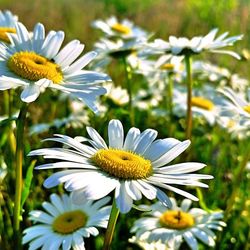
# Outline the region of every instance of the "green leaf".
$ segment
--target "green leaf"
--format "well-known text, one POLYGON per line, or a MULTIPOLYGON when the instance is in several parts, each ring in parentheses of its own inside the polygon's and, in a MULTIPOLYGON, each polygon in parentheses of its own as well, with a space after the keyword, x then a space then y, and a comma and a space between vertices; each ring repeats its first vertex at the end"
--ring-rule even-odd
POLYGON ((28 168, 26 175, 26 177, 24 181, 24 187, 22 191, 21 207, 23 207, 24 204, 29 195, 30 191, 30 187, 32 182, 33 175, 33 171, 36 161, 37 160, 33 160, 28 168))
POLYGON ((134 204, 133 203, 132 207, 137 210, 143 212, 148 212, 153 211, 151 209, 147 209, 142 207, 137 206, 134 204))

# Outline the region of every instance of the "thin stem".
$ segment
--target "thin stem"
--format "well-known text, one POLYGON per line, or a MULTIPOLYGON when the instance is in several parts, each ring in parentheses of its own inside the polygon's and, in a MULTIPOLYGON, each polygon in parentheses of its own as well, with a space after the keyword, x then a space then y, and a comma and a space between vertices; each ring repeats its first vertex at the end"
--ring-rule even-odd
POLYGON ((23 102, 17 121, 17 132, 16 136, 17 140, 16 151, 16 179, 15 194, 14 213, 13 226, 15 237, 16 243, 15 241, 15 246, 16 246, 18 250, 20 246, 20 234, 19 232, 20 228, 21 206, 22 183, 23 180, 22 175, 23 152, 24 129, 27 110, 27 104, 23 102))
POLYGON ((172 118, 173 110, 173 80, 172 73, 169 73, 168 75, 167 96, 168 96, 167 101, 167 106, 169 113, 170 120, 172 118))
POLYGON ((190 55, 185 55, 186 70, 187 78, 187 106, 186 123, 186 137, 187 139, 191 139, 192 131, 192 106, 191 102, 192 98, 192 71, 191 67, 192 59, 190 55))
POLYGON ((132 88, 131 81, 132 77, 131 73, 131 69, 128 63, 127 62, 126 57, 123 57, 122 59, 123 61, 125 74, 126 80, 126 87, 128 92, 129 98, 129 106, 130 118, 131 126, 134 126, 134 112, 132 102, 132 88))
POLYGON ((103 250, 108 250, 110 249, 113 236, 117 220, 119 214, 119 210, 116 206, 115 197, 113 200, 111 212, 109 220, 108 225, 106 232, 104 241, 103 250))

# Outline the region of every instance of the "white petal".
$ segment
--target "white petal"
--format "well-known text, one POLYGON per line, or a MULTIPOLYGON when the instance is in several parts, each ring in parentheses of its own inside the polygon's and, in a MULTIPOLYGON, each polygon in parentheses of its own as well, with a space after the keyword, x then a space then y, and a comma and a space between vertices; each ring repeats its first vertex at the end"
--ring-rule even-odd
POLYGON ((124 182, 121 182, 120 186, 117 187, 115 191, 115 196, 117 208, 119 209, 121 213, 127 213, 131 210, 133 202, 133 199, 127 194, 125 184, 124 182))
POLYGON ((181 204, 181 210, 185 212, 187 212, 189 209, 192 203, 192 201, 188 199, 184 199, 181 204))
POLYGON ((180 174, 193 172, 201 169, 205 167, 206 165, 202 163, 192 162, 189 162, 185 163, 181 163, 168 166, 159 168, 159 170, 158 171, 165 174, 180 174))
POLYGON ((63 68, 70 65, 82 52, 84 48, 84 45, 80 44, 81 43, 77 40, 74 40, 69 43, 58 53, 54 59, 56 63, 60 65, 63 68))
POLYGON ((49 59, 53 58, 58 52, 61 46, 64 39, 64 32, 62 31, 58 31, 60 32, 56 32, 51 38, 46 46, 43 46, 42 49, 41 53, 49 59))
POLYGON ((184 151, 185 151, 190 144, 191 143, 190 140, 186 140, 186 141, 181 142, 172 148, 167 152, 161 156, 161 157, 151 163, 155 167, 160 167, 167 164, 177 157, 178 156, 184 151))
POLYGON ((123 129, 122 123, 118 120, 111 120, 109 123, 108 128, 109 146, 111 148, 117 148, 119 149, 123 147, 124 134, 123 129))
POLYGON ((101 149, 103 148, 107 149, 108 148, 105 142, 98 132, 94 129, 92 127, 88 127, 86 128, 87 132, 93 141, 94 145, 97 149, 101 149))
POLYGON ((154 161, 161 157, 161 156, 179 143, 180 143, 180 141, 173 138, 168 138, 164 139, 160 139, 153 142, 149 147, 144 154, 144 157, 152 161, 154 161))
POLYGON ((86 186, 85 191, 86 196, 88 199, 92 199, 94 200, 102 198, 108 194, 113 190, 119 185, 119 181, 115 180, 117 179, 109 178, 103 175, 99 175, 99 176, 94 179, 96 180, 94 180, 86 186))
POLYGON ((45 36, 45 31, 44 26, 40 23, 38 23, 34 28, 32 41, 33 45, 32 44, 33 48, 33 49, 36 53, 40 54, 41 49, 45 36))
POLYGON ((83 68, 98 55, 97 54, 95 51, 90 51, 92 52, 89 52, 83 56, 71 65, 65 70, 64 69, 64 74, 67 75, 69 75, 81 70, 83 68))
POLYGON ((161 190, 157 188, 157 193, 156 195, 158 200, 160 200, 163 204, 165 206, 169 208, 172 208, 172 203, 168 196, 161 190))
POLYGON ((187 243, 192 250, 198 250, 198 245, 197 241, 194 236, 193 236, 191 232, 187 231, 183 234, 183 236, 184 238, 187 243))
POLYGON ((156 130, 150 129, 146 129, 146 130, 142 132, 138 138, 138 143, 135 149, 135 152, 138 154, 143 155, 146 150, 151 144, 154 141, 157 136, 158 132, 156 130))
POLYGON ((134 200, 140 200, 142 197, 142 195, 140 191, 134 184, 135 181, 132 181, 134 180, 128 181, 126 179, 125 183, 125 187, 128 195, 134 200))
POLYGON ((138 138, 140 134, 140 130, 136 128, 132 127, 134 128, 130 128, 130 130, 129 130, 125 139, 124 146, 122 147, 126 150, 130 151, 134 151, 134 149, 136 145, 137 138, 138 138))
POLYGON ((192 228, 192 233, 199 239, 204 243, 210 246, 214 246, 215 244, 215 243, 212 237, 208 235, 203 231, 197 228, 192 228))
POLYGON ((40 94, 40 87, 34 84, 30 84, 29 86, 25 87, 26 88, 22 91, 21 96, 21 100, 24 102, 28 103, 32 102, 36 100, 40 94))

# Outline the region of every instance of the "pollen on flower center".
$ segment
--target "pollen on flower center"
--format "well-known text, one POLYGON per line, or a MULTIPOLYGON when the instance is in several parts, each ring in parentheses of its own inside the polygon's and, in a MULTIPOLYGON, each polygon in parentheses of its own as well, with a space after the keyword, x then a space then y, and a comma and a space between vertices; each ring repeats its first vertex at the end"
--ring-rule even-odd
POLYGON ((214 104, 209 100, 201 97, 192 97, 191 102, 192 106, 194 106, 207 110, 212 110, 214 108, 214 104))
POLYGON ((7 35, 7 33, 16 33, 16 32, 15 28, 5 27, 0 27, 0 41, 7 42, 5 43, 10 43, 10 41, 7 35))
POLYGON ((111 29, 119 33, 122 33, 128 35, 130 32, 131 34, 131 29, 128 27, 119 23, 115 23, 117 24, 113 24, 111 27, 111 29))
POLYGON ((167 63, 163 64, 160 68, 160 69, 165 70, 172 71, 174 69, 174 65, 170 63, 167 63))
POLYGON ((167 228, 174 229, 185 229, 193 226, 195 222, 193 216, 188 213, 187 213, 180 211, 168 210, 161 215, 160 220, 160 224, 165 227, 167 228))
POLYGON ((93 155, 92 159, 97 165, 99 167, 106 172, 112 176, 124 179, 141 179, 149 177, 152 173, 152 166, 150 161, 143 158, 143 157, 131 152, 115 149, 100 149, 93 155))
POLYGON ((23 78, 33 81, 37 81, 43 78, 49 79, 55 83, 60 83, 63 79, 63 75, 60 66, 44 57, 35 53, 36 52, 30 52, 24 51, 26 52, 18 52, 12 55, 9 59, 7 63, 7 65, 12 72, 23 78))
POLYGON ((66 212, 58 216, 54 221, 52 225, 53 230, 58 233, 63 234, 70 234, 85 226, 87 221, 87 215, 83 212, 80 210, 76 210, 74 211, 66 212))
POLYGON ((245 111, 250 114, 250 105, 245 106, 243 107, 244 111, 245 111))

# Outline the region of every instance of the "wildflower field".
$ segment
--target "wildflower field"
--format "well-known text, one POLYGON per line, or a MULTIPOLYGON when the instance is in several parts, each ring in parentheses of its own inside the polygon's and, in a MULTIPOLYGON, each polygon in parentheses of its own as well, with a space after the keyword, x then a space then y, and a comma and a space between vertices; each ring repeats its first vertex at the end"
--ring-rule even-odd
POLYGON ((141 250, 182 250, 189 249, 250 250, 250 82, 250 45, 249 24, 250 2, 243 0, 182 0, 178 1, 164 0, 103 0, 60 0, 26 1, 0 0, 0 250, 40 249, 45 250, 73 249, 90 250, 141 250))

